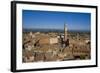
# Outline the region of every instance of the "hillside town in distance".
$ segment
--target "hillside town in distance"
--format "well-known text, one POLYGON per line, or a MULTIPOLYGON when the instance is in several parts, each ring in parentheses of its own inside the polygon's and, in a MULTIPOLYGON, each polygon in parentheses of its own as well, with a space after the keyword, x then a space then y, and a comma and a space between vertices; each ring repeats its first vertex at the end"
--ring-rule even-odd
POLYGON ((91 59, 91 45, 90 32, 74 31, 69 31, 65 23, 64 25, 63 23, 64 27, 64 28, 62 32, 58 31, 53 31, 55 32, 51 31, 44 32, 38 31, 24 31, 23 29, 23 33, 22 42, 23 40, 22 47, 23 47, 22 50, 22 59, 23 63, 38 62, 60 61, 78 60, 86 60, 91 59))

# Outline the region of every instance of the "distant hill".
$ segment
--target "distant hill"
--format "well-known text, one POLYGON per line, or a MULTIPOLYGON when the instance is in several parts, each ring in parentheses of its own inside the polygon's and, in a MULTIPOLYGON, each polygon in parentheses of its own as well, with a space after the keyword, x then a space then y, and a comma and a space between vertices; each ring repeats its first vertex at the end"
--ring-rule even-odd
MULTIPOLYGON (((62 29, 28 29, 24 28, 23 31, 24 32, 61 32, 61 33, 65 31, 62 29)), ((71 33, 79 32, 82 33, 80 32, 90 33, 90 31, 86 30, 68 30, 68 32, 73 32, 71 33)))

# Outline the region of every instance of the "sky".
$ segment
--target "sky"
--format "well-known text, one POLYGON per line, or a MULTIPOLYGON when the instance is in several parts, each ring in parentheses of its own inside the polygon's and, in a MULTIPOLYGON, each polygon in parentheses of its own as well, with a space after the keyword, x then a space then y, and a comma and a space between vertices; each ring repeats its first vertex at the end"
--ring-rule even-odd
POLYGON ((89 13, 81 13, 77 12, 79 13, 73 12, 62 12, 48 11, 42 11, 28 10, 23 10, 22 15, 22 20, 23 28, 32 29, 40 29, 38 28, 43 29, 64 29, 64 24, 66 24, 68 30, 82 30, 89 31, 91 28, 91 14, 89 13))

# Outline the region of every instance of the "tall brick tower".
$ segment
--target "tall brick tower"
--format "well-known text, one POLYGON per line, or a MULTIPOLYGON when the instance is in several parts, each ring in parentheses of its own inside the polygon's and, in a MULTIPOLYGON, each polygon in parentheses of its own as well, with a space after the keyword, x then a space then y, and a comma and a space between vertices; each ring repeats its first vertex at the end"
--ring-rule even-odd
POLYGON ((68 41, 67 40, 67 28, 65 23, 64 25, 64 42, 68 41))

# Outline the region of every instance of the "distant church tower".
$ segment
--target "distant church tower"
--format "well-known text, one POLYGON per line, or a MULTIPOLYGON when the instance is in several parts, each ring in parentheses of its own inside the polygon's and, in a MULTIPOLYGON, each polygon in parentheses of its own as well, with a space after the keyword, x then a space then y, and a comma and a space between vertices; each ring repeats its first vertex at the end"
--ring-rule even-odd
POLYGON ((64 25, 64 42, 68 41, 67 40, 67 28, 65 23, 64 25))

